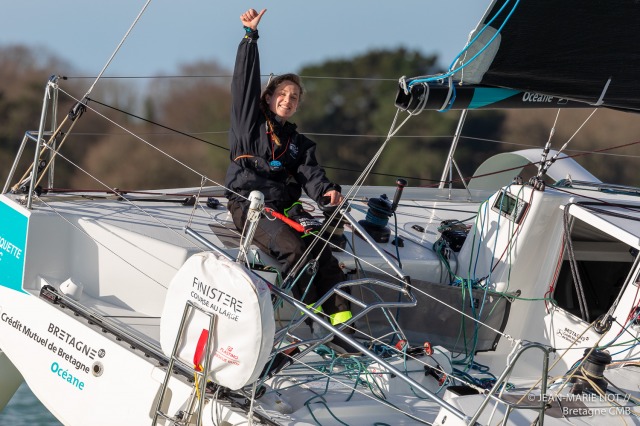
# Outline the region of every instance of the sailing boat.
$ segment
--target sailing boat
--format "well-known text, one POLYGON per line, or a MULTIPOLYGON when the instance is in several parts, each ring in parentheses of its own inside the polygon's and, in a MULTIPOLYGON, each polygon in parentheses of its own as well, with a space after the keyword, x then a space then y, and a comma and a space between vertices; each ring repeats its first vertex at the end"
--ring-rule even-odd
MULTIPOLYGON (((603 183, 562 152, 546 148, 499 155, 483 162, 466 188, 413 188, 400 179, 395 187, 343 186, 347 203, 330 213, 317 241, 331 244, 349 279, 333 289, 354 305, 354 318, 336 328, 289 294, 273 260, 251 243, 252 225, 241 235, 235 232, 226 210, 222 187, 212 186, 123 193, 112 187, 101 192, 40 190, 58 133, 81 117, 82 98, 66 118, 45 132, 45 119, 61 83, 55 76, 47 84, 40 129, 27 133, 0 197, 0 348, 13 366, 3 363, 1 369, 16 368, 41 402, 65 425, 157 424, 162 425, 297 425, 514 424, 638 424, 639 345, 640 189, 603 183), (23 178, 14 179, 19 158, 32 141, 35 146, 34 162, 23 178), (361 352, 341 357, 324 344, 337 334, 361 352), (306 325, 311 320, 326 332, 312 335, 306 325), (519 174, 532 164, 535 172, 529 180, 519 174)), ((568 2, 499 0, 492 3, 466 47, 447 74, 400 79, 396 104, 409 120, 425 109, 466 110, 482 107, 605 107, 637 111, 638 93, 628 61, 635 46, 634 2, 624 1, 614 7, 568 2), (585 23, 594 26, 592 41, 570 42, 585 23), (560 71, 536 68, 546 61, 560 71), (549 9, 564 21, 549 22, 549 9)), ((254 217, 261 215, 260 194, 253 194, 254 217)), ((326 215, 307 200, 305 206, 321 219, 326 215)), ((455 168, 453 148, 443 176, 455 168)))

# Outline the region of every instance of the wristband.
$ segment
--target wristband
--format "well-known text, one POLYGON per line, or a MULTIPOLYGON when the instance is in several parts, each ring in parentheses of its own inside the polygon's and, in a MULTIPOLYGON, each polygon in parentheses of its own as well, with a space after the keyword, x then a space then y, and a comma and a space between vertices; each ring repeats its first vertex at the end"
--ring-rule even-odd
POLYGON ((253 29, 249 27, 245 26, 244 25, 245 34, 244 38, 253 41, 257 40, 259 38, 258 31, 257 29, 253 29))

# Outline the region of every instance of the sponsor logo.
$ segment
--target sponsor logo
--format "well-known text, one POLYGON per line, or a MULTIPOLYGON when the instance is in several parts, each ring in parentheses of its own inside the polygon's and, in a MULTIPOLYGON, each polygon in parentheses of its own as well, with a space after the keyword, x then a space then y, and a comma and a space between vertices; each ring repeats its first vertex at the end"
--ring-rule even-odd
POLYGON ((208 307, 219 315, 224 316, 233 321, 238 321, 239 316, 242 312, 243 302, 228 293, 203 282, 197 277, 193 277, 191 297, 204 306, 208 307))
POLYGON ((86 356, 92 360, 96 357, 103 358, 107 352, 104 349, 96 350, 74 336, 51 323, 47 331, 49 335, 40 333, 23 323, 18 319, 4 312, 0 316, 0 322, 4 323, 19 332, 31 341, 45 348, 73 366, 76 371, 81 371, 87 374, 91 372, 91 367, 80 359, 78 354, 86 356), (73 351, 77 351, 74 355, 73 351))
POLYGON ((66 369, 62 368, 58 363, 54 361, 51 365, 50 370, 51 372, 61 379, 75 388, 81 391, 84 389, 85 383, 66 369))
POLYGON ((297 146, 295 143, 291 143, 289 147, 289 149, 290 157, 294 159, 297 158, 298 154, 299 151, 297 146))
POLYGON ((22 285, 26 248, 26 238, 28 226, 28 217, 3 202, 0 202, 0 285, 16 291, 23 292, 22 285))
POLYGON ((553 96, 545 95, 537 93, 531 92, 525 92, 522 97, 523 102, 538 103, 549 103, 553 102, 554 98, 553 96))
POLYGON ((91 347, 71 334, 52 323, 50 323, 48 328, 48 332, 69 346, 73 348, 77 351, 93 360, 94 360, 97 355, 101 358, 105 356, 105 351, 101 350, 99 351, 91 347))
POLYGON ((10 241, 1 236, 0 237, 0 259, 6 252, 11 256, 13 256, 16 260, 20 260, 22 255, 23 250, 15 245, 10 241))
POLYGON ((556 332, 557 336, 567 341, 572 342, 585 342, 589 340, 589 337, 584 335, 580 336, 580 334, 566 327, 556 332))

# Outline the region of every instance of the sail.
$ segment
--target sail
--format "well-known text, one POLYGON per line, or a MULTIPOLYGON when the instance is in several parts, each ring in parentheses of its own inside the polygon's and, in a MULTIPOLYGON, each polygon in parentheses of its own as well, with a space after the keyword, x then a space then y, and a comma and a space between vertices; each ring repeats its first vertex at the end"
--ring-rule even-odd
POLYGON ((406 81, 406 87, 401 86, 396 103, 402 107, 417 106, 431 87, 446 85, 449 89, 446 107, 451 108, 457 97, 456 92, 475 91, 480 88, 490 94, 495 89, 497 104, 490 101, 471 103, 469 107, 557 107, 556 103, 561 100, 570 108, 578 101, 588 107, 598 106, 633 111, 640 111, 640 87, 637 83, 637 71, 640 67, 640 34, 637 30, 640 14, 640 2, 633 0, 621 0, 613 2, 589 0, 495 0, 470 37, 469 45, 454 62, 450 75, 443 79, 416 77, 406 81), (507 88, 519 102, 506 103, 499 96, 507 88))

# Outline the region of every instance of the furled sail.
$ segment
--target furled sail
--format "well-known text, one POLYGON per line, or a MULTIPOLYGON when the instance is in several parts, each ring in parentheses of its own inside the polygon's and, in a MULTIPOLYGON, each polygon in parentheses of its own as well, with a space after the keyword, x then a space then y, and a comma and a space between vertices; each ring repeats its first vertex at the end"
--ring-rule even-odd
POLYGON ((640 67, 640 33, 636 30, 640 17, 640 3, 636 0, 620 0, 613 2, 594 0, 495 0, 470 37, 469 44, 454 61, 449 72, 439 76, 415 77, 401 82, 396 102, 399 107, 407 109, 423 108, 430 109, 463 108, 580 107, 598 106, 633 111, 640 111, 640 87, 637 83, 637 71, 640 67), (436 99, 428 100, 431 95, 436 99))

